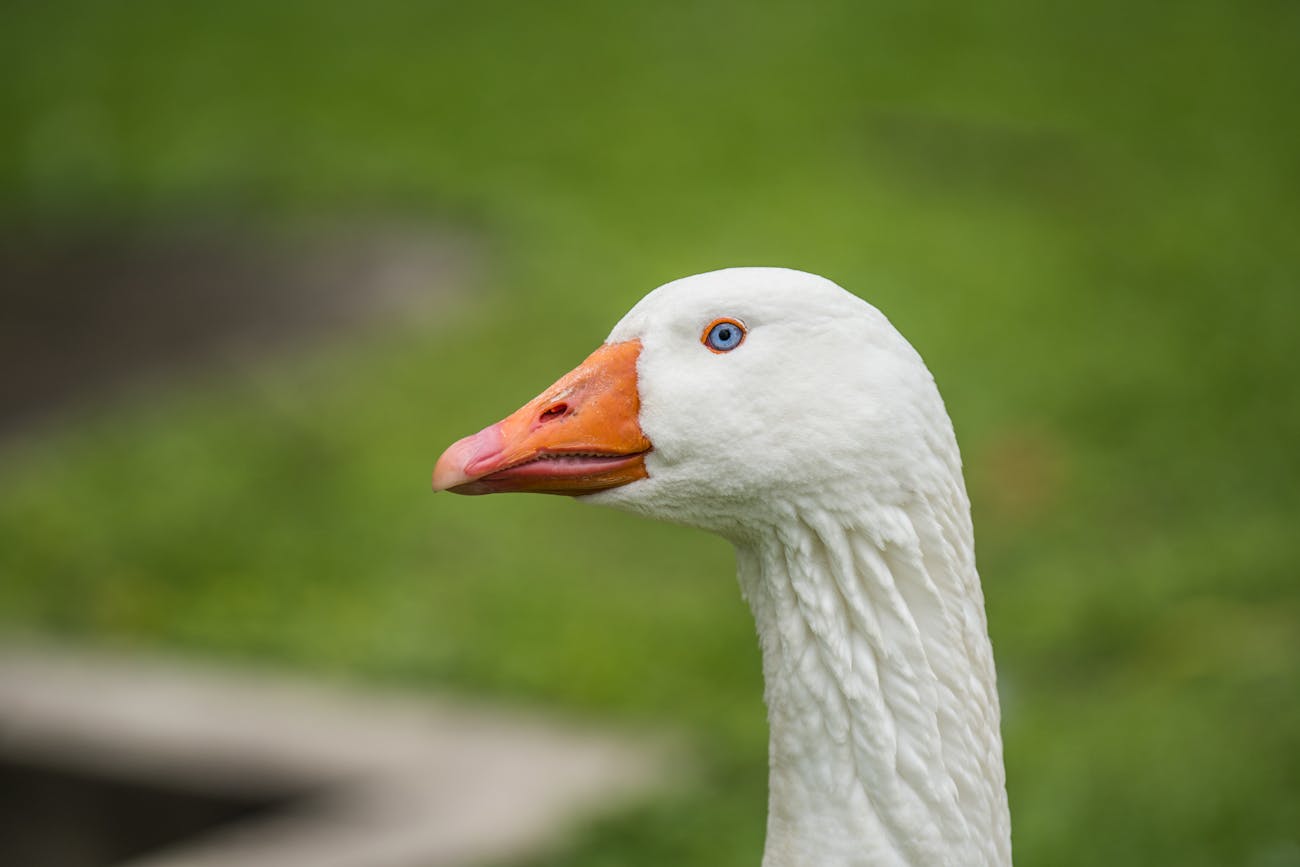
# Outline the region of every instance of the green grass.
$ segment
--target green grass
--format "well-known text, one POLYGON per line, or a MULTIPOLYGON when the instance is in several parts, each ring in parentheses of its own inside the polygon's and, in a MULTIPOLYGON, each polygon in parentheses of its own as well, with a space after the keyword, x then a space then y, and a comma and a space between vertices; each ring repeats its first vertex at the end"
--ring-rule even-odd
POLYGON ((0 220, 45 226, 104 220, 151 224, 214 216, 280 226, 379 214, 458 221, 485 234, 490 252, 479 296, 447 321, 369 334, 306 359, 183 382, 9 449, 0 457, 0 628, 246 659, 347 676, 455 690, 687 730, 700 748, 683 789, 588 832, 548 865, 755 865, 761 848, 766 751, 756 648, 725 545, 706 536, 550 498, 449 498, 426 493, 431 462, 449 441, 505 414, 583 356, 642 292, 671 277, 732 264, 785 264, 827 274, 882 307, 927 357, 943 388, 965 452, 1001 686, 1015 844, 1020 865, 1300 865, 1300 388, 1300 117, 1299 6, 1279 2, 1158 4, 927 3, 353 4, 305 1, 184 6, 151 2, 10 4, 0 14, 0 220))

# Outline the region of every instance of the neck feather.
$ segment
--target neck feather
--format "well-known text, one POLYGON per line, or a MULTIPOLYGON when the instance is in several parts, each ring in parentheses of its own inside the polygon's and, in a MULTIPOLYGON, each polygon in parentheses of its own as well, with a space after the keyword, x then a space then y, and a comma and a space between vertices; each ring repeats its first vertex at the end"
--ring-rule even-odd
POLYGON ((875 865, 1010 865, 1010 836, 993 661, 973 551, 968 503, 958 475, 951 488, 898 505, 871 504, 844 512, 828 511, 822 499, 772 506, 774 519, 766 529, 736 539, 741 586, 754 614, 761 643, 770 729, 770 796, 765 867, 851 867, 875 865))

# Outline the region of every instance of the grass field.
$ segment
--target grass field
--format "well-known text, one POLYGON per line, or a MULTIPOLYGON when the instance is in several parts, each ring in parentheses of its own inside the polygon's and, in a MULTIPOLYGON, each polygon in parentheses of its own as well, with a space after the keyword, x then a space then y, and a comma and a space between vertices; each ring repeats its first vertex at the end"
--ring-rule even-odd
POLYGON ((361 216, 452 222, 481 234, 488 250, 476 294, 442 319, 369 332, 319 353, 155 390, 0 452, 0 627, 117 645, 156 647, 467 693, 687 732, 699 749, 682 789, 587 832, 546 865, 756 865, 761 852, 766 748, 757 648, 723 542, 552 498, 455 498, 427 493, 428 470, 445 444, 505 414, 584 356, 643 291, 676 276, 733 264, 782 264, 826 274, 884 309, 931 363, 963 444, 1001 686, 1016 860, 1020 865, 1300 865, 1300 242, 1300 6, 1286 2, 1138 4, 768 2, 511 4, 234 2, 196 6, 136 1, 9 3, 0 12, 0 222, 20 228, 111 222, 147 226, 224 218, 272 231, 361 216))

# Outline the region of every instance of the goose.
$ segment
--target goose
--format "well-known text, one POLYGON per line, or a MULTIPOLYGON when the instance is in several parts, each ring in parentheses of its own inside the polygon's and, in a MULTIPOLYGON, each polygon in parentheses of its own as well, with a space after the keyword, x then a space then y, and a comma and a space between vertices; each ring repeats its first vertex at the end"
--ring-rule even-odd
POLYGON ((826 278, 786 268, 722 269, 669 282, 645 295, 583 363, 507 418, 451 445, 436 462, 432 488, 464 494, 535 492, 566 495, 718 533, 734 545, 740 588, 753 613, 760 647, 769 727, 769 802, 763 867, 858 867, 862 865, 1010 865, 1011 843, 994 663, 974 554, 972 522, 954 430, 932 376, 916 351, 877 309, 826 278))

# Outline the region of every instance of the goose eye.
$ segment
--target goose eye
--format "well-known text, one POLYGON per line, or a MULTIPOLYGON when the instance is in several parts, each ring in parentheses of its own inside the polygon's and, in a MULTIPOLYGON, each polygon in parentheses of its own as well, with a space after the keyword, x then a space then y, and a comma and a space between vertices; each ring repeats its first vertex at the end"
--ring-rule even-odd
POLYGON ((744 339, 746 331, 743 325, 734 319, 725 318, 716 320, 706 327, 701 339, 705 346, 715 353, 722 353, 731 351, 741 344, 744 339))

